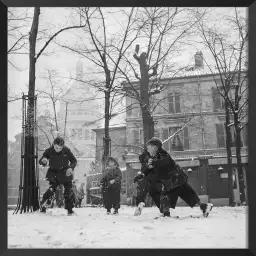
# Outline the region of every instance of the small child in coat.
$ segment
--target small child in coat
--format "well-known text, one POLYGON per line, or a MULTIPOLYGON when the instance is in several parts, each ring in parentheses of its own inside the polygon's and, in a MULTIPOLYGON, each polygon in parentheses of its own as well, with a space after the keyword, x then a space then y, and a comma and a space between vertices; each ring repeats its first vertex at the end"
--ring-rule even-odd
POLYGON ((84 199, 84 193, 85 195, 84 190, 84 183, 82 183, 79 188, 77 192, 77 196, 78 202, 77 207, 81 207, 82 200, 84 199))
POLYGON ((116 159, 110 156, 107 160, 106 164, 106 168, 103 174, 103 176, 100 182, 102 188, 103 194, 103 199, 104 205, 107 210, 107 214, 110 214, 111 210, 111 208, 114 208, 114 214, 118 214, 118 210, 120 207, 120 196, 121 186, 122 174, 120 168, 119 170, 119 165, 116 159))

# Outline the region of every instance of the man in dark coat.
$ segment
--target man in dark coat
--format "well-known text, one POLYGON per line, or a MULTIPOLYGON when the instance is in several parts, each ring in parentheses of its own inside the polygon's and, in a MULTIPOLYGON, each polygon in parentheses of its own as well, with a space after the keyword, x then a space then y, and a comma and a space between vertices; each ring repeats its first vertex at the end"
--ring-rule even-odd
POLYGON ((115 158, 111 157, 109 157, 106 162, 106 168, 100 181, 101 186, 103 193, 103 201, 104 205, 107 210, 107 214, 111 214, 110 213, 111 208, 114 208, 114 214, 118 214, 118 210, 120 207, 120 198, 121 186, 122 174, 120 168, 119 170, 119 165, 115 158))
POLYGON ((53 145, 50 148, 46 149, 39 161, 39 165, 40 164, 44 166, 49 165, 49 168, 46 175, 46 178, 49 182, 50 188, 44 193, 43 198, 40 204, 41 208, 41 212, 46 212, 46 205, 51 199, 54 195, 59 184, 64 184, 64 189, 65 209, 67 209, 69 215, 73 214, 74 200, 75 200, 74 195, 72 188, 73 171, 77 164, 77 161, 75 157, 72 153, 69 148, 64 145, 64 138, 58 137, 54 139, 53 145))
POLYGON ((208 217, 209 213, 212 209, 213 205, 209 203, 207 204, 201 202, 198 196, 191 186, 187 183, 188 177, 184 171, 171 157, 162 147, 162 142, 157 138, 152 138, 146 143, 147 149, 151 157, 148 161, 146 168, 143 174, 147 176, 152 172, 156 174, 155 180, 162 183, 162 190, 160 194, 160 206, 163 210, 163 216, 170 216, 170 212, 169 208, 175 208, 178 198, 181 197, 192 209, 195 205, 199 205, 205 217, 208 217))

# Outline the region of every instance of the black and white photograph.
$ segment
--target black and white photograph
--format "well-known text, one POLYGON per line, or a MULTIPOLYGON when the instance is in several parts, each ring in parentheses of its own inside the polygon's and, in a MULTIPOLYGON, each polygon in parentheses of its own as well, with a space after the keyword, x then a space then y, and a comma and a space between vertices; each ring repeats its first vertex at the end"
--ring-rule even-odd
POLYGON ((248 7, 39 7, 32 7, 8 7, 7 28, 7 63, 8 67, 7 84, 8 137, 7 184, 7 231, 8 249, 68 249, 147 248, 152 249, 221 248, 248 249, 248 95, 248 7))

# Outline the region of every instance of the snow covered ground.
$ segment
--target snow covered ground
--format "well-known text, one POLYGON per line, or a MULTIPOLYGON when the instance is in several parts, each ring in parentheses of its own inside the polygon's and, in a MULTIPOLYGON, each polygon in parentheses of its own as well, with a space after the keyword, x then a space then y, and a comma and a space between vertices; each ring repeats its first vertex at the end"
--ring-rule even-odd
MULTIPOLYGON (((101 208, 84 208, 74 209, 76 216, 67 216, 65 209, 54 209, 46 214, 37 212, 31 213, 12 215, 13 211, 8 211, 8 248, 247 248, 247 207, 214 207, 208 218, 194 219, 196 218, 185 218, 181 219, 167 218, 153 219, 159 215, 157 208, 144 208, 142 215, 138 217, 133 216, 135 208, 133 207, 122 206, 118 216, 112 215, 106 215, 105 209, 101 208)), ((191 214, 200 214, 199 208, 179 207, 174 210, 175 215, 184 216, 191 214)))

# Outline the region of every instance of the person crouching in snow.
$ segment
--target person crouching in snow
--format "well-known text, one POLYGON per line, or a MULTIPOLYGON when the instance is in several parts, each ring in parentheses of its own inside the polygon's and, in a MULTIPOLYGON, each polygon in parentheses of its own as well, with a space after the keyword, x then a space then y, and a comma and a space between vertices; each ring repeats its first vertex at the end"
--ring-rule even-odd
POLYGON ((39 164, 44 166, 49 165, 49 168, 46 175, 46 178, 49 182, 49 188, 43 195, 42 201, 40 203, 40 212, 46 212, 46 207, 51 200, 54 196, 58 185, 63 184, 64 188, 64 192, 65 208, 68 212, 68 216, 73 214, 74 200, 75 195, 72 189, 72 181, 74 172, 74 168, 75 168, 77 164, 77 160, 69 148, 64 145, 65 143, 64 139, 60 137, 54 138, 53 144, 50 148, 46 149, 39 161, 39 164))
POLYGON ((106 162, 106 168, 103 174, 103 176, 100 182, 102 188, 103 194, 103 201, 104 205, 107 210, 107 214, 111 214, 110 213, 111 208, 114 208, 114 214, 118 214, 118 210, 120 207, 120 200, 121 182, 122 176, 120 168, 119 170, 119 165, 117 161, 112 157, 109 157, 106 162))
POLYGON ((147 150, 150 153, 151 157, 148 161, 148 165, 147 170, 143 173, 146 175, 153 171, 157 171, 158 179, 162 184, 162 189, 161 193, 160 200, 161 207, 163 211, 163 216, 170 216, 170 208, 175 208, 179 196, 183 200, 192 208, 198 204, 203 213, 204 217, 208 217, 213 205, 209 203, 207 204, 201 202, 198 196, 191 186, 187 183, 188 177, 186 173, 182 169, 171 157, 162 147, 162 142, 157 138, 152 137, 146 144, 147 150))

